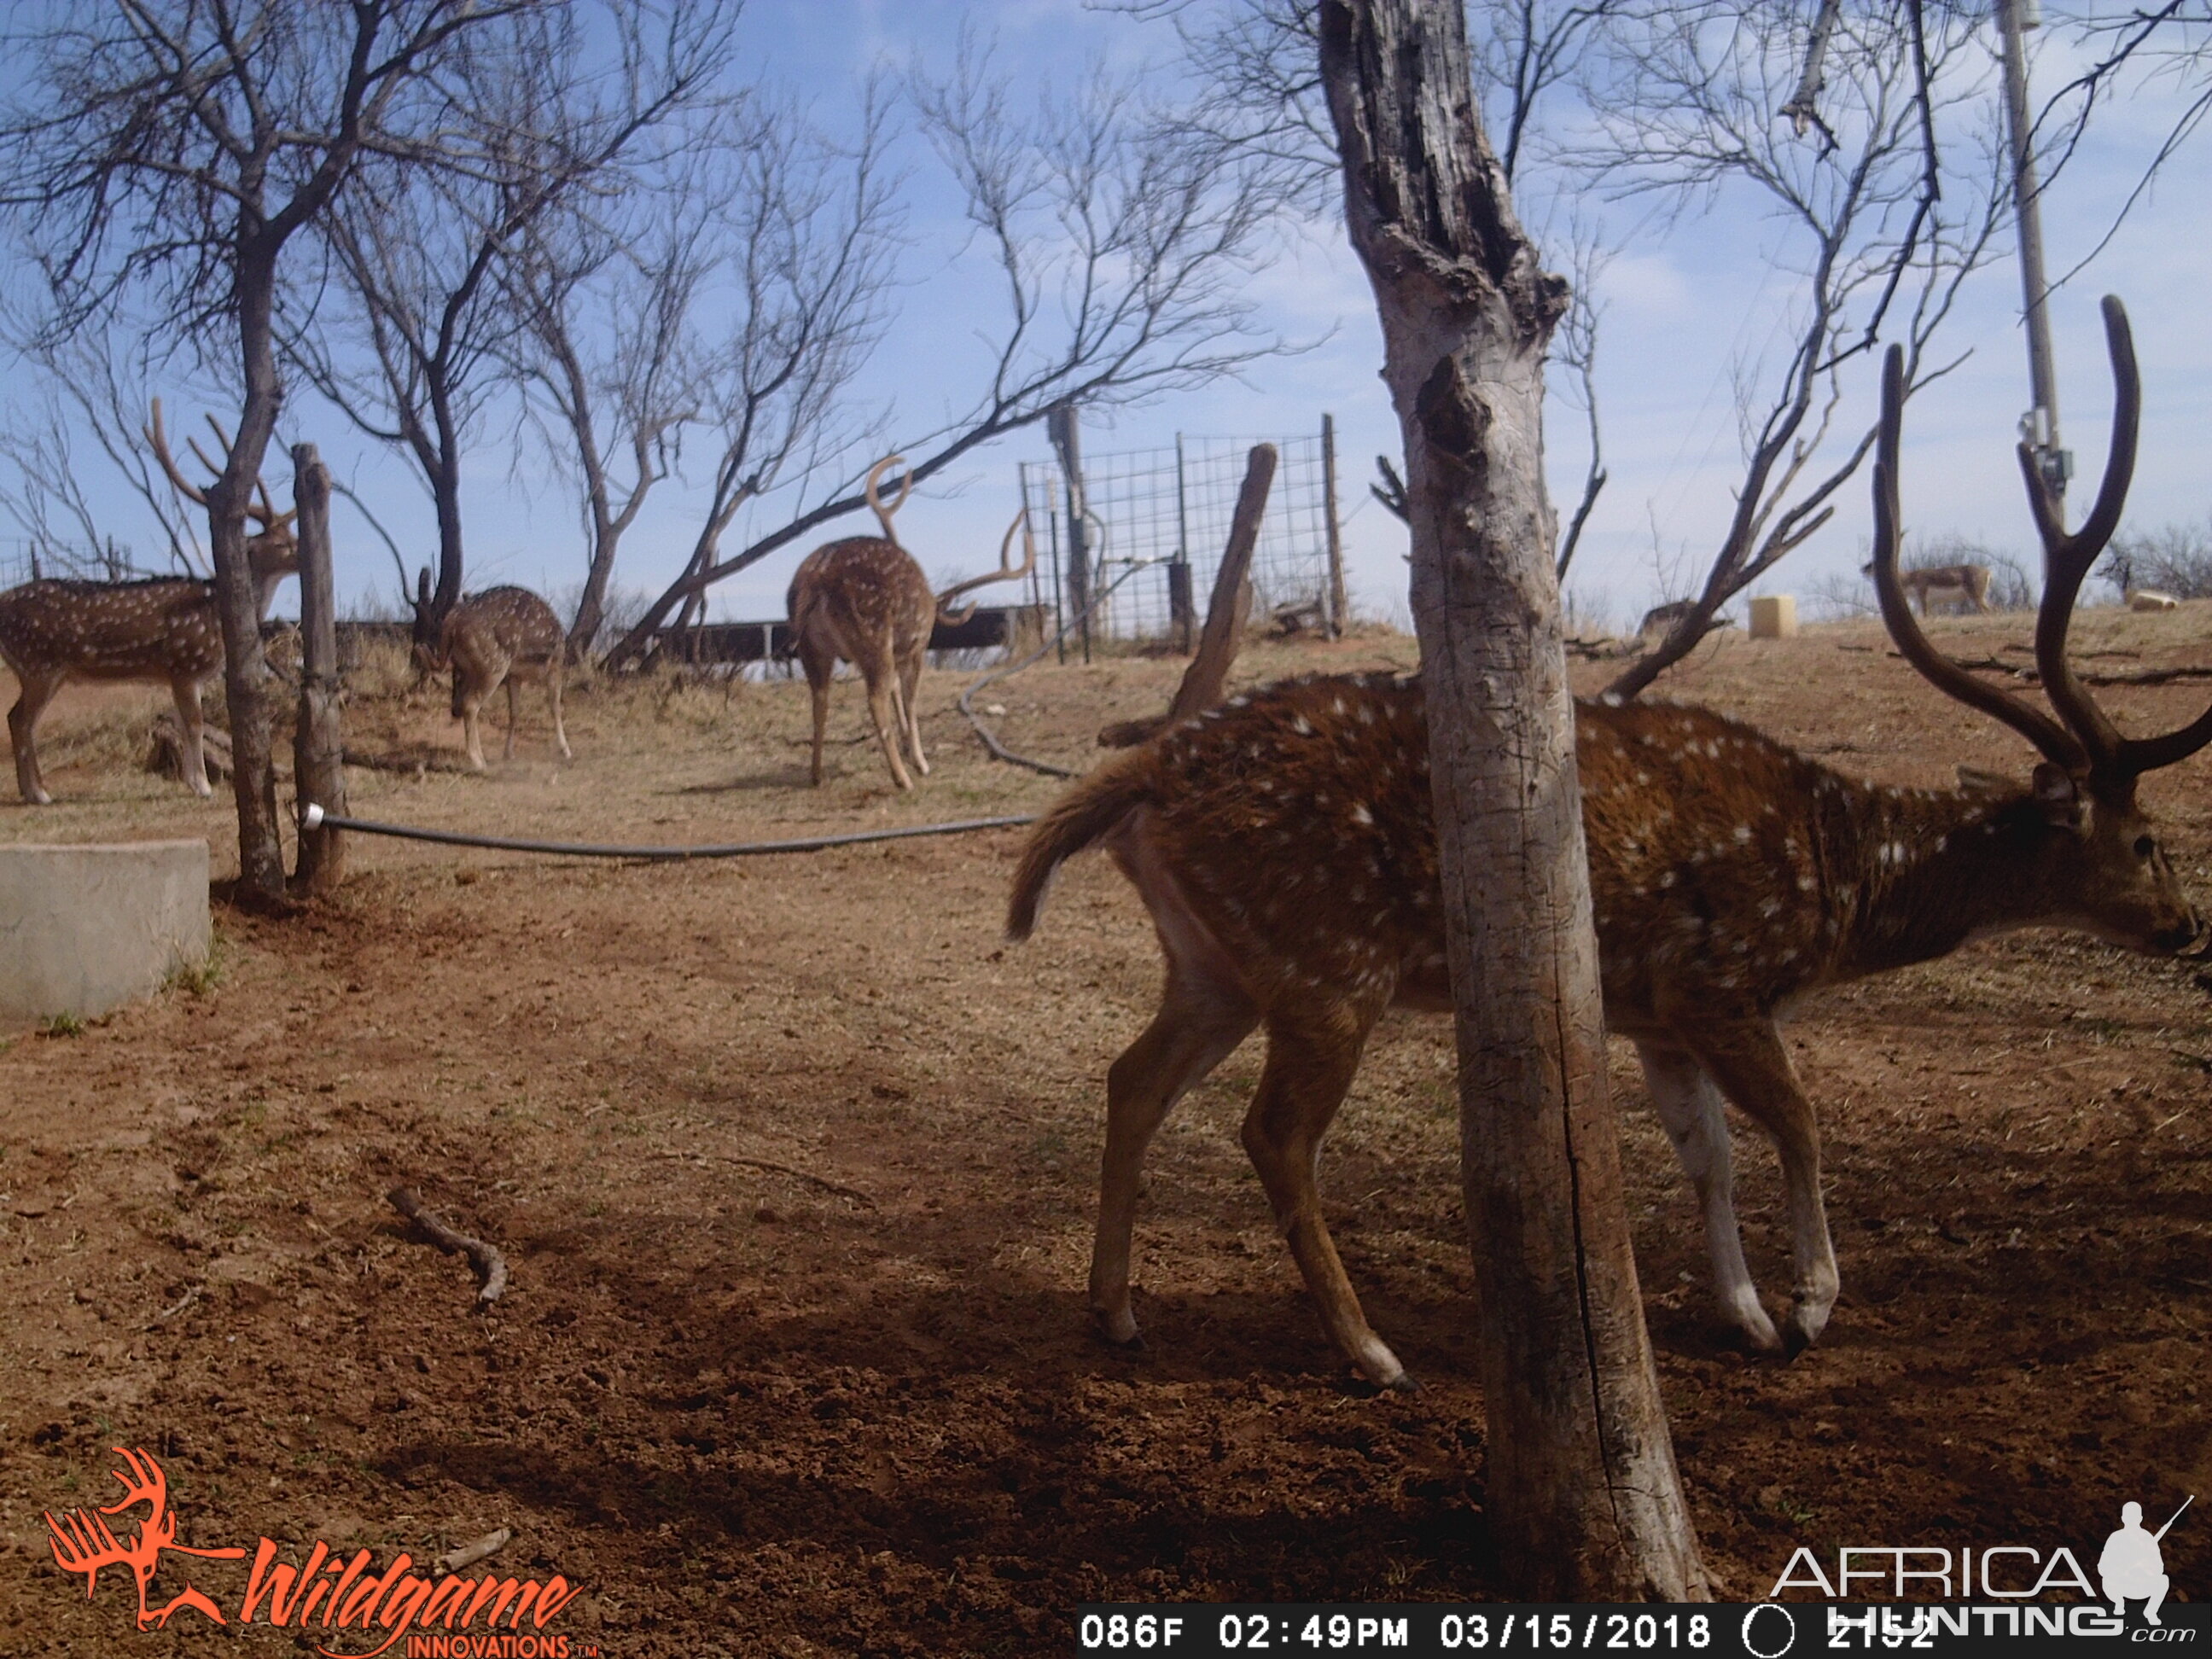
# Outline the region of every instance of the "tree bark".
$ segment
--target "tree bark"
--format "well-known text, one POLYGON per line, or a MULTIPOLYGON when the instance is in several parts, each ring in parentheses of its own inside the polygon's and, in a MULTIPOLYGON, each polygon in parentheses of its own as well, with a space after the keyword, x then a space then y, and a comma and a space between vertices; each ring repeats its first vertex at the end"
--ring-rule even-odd
POLYGON ((1413 562, 1412 601, 1422 647, 1450 966, 1457 1009, 1463 1180, 1481 1312, 1488 1441, 1487 1514, 1514 1595, 1537 1601, 1695 1600, 1709 1593, 1675 1467, 1645 1327, 1623 1201, 1616 1119, 1607 1091, 1601 1001, 1553 552, 1556 520, 1543 489, 1540 420, 1543 355, 1567 298, 1564 282, 1540 270, 1474 107, 1464 19, 1457 0, 1323 0, 1320 11, 1322 72, 1343 158, 1348 227, 1378 296, 1389 383, 1403 427, 1413 562))
POLYGON ((246 903, 279 908, 286 900, 286 878, 276 803, 268 691, 270 677, 260 634, 261 600, 246 550, 245 513, 275 425, 282 394, 274 362, 272 322, 276 249, 264 235, 242 237, 236 277, 245 398, 238 433, 222 472, 207 493, 218 613, 225 648, 224 680, 233 754, 232 778, 238 817, 240 862, 238 896, 246 903))
MULTIPOLYGON (((301 804, 315 803, 334 816, 347 813, 329 513, 331 481, 313 444, 300 444, 293 451, 300 570, 303 665, 295 746, 295 793, 301 804)), ((332 891, 343 879, 344 859, 343 831, 326 826, 312 830, 301 827, 294 889, 305 895, 332 891)))

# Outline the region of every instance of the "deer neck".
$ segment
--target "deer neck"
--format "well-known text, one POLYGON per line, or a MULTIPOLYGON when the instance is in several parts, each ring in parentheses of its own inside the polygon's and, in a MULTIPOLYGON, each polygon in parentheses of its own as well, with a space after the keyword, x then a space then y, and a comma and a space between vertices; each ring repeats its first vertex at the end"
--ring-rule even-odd
POLYGON ((2045 864, 2050 835, 2025 792, 2013 796, 1968 790, 1936 791, 1846 785, 1844 811, 1834 814, 1823 838, 1841 919, 1832 963, 1836 978, 1851 979, 1943 956, 1974 938, 2033 925, 2054 910, 2045 864))

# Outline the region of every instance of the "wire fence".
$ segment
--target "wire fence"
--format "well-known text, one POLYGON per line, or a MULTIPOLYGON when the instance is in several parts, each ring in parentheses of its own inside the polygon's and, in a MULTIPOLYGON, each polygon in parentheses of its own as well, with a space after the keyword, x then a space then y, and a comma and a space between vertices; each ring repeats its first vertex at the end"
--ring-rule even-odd
MULTIPOLYGON (((1220 564, 1253 440, 1178 434, 1173 447, 1081 457, 1090 579, 1079 590, 1095 594, 1129 573, 1091 618, 1091 633, 1115 639, 1161 639, 1187 649, 1220 564)), ((1327 420, 1320 434, 1273 440, 1279 459, 1250 568, 1256 617, 1304 607, 1318 625, 1340 626, 1332 429, 1327 420)), ((1067 489, 1060 468, 1054 463, 1024 463, 1020 469, 1023 497, 1043 553, 1056 620, 1072 614, 1078 586, 1066 565, 1072 552, 1067 489)))
POLYGON ((44 578, 121 581, 175 573, 144 568, 136 562, 131 544, 110 540, 102 544, 26 538, 0 538, 0 589, 44 578))

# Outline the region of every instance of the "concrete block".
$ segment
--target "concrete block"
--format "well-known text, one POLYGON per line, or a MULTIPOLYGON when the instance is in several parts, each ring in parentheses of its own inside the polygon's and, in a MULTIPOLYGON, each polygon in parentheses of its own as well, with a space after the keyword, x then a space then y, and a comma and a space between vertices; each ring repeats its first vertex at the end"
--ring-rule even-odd
POLYGON ((1752 598, 1749 606, 1749 635, 1753 640, 1795 638, 1798 631, 1794 595, 1773 595, 1752 598))
POLYGON ((205 962, 212 942, 209 901, 210 854, 204 841, 179 840, 103 845, 0 844, 0 1030, 22 1029, 61 1014, 89 1018, 152 994, 173 971, 205 962))

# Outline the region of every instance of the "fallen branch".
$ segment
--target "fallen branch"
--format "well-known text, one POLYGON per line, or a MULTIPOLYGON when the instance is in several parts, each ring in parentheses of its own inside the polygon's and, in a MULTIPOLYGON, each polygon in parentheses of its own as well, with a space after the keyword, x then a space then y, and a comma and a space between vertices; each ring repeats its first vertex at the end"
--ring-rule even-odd
POLYGON ((348 749, 343 754, 343 765, 369 770, 417 775, 432 771, 445 773, 465 774, 473 771, 461 757, 442 754, 378 754, 348 749))
POLYGON ((452 1574, 489 1558, 505 1547, 514 1535, 510 1528, 501 1528, 471 1542, 456 1547, 438 1559, 435 1564, 441 1571, 452 1574))
POLYGON ((196 1285, 188 1289, 182 1298, 171 1307, 158 1314, 141 1329, 147 1331, 152 1331, 191 1306, 202 1295, 203 1287, 196 1285))
POLYGON ((456 1231, 424 1206, 413 1188, 399 1186, 387 1194, 388 1201, 417 1226, 444 1255, 465 1254, 480 1276, 481 1286, 477 1299, 479 1306, 489 1306, 505 1291, 508 1271, 502 1255, 490 1244, 456 1231))
POLYGON ((666 1152, 654 1155, 659 1158, 671 1159, 717 1160, 735 1165, 781 1174, 815 1185, 822 1189, 849 1198, 872 1209, 878 1207, 872 1196, 858 1189, 839 1183, 797 1168, 765 1159, 715 1152, 666 1152))

